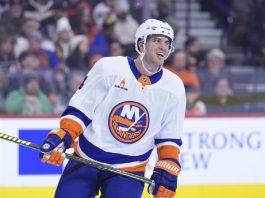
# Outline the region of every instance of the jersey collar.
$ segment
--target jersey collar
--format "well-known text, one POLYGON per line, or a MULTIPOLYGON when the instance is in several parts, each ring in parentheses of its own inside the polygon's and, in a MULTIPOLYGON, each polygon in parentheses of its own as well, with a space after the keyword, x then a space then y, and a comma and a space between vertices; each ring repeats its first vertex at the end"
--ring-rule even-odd
MULTIPOLYGON (((130 68, 132 72, 137 80, 140 78, 141 74, 137 69, 133 58, 131 57, 127 57, 130 68)), ((149 77, 152 84, 156 83, 157 82, 161 79, 163 73, 163 69, 162 69, 157 73, 156 73, 153 75, 149 77)))

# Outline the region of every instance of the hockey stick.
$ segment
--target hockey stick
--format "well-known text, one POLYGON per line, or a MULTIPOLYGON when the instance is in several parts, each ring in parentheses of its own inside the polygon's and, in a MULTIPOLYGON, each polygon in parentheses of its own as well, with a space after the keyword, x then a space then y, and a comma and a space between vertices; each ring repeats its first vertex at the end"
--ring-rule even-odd
MULTIPOLYGON (((151 184, 149 185, 153 186, 155 185, 154 181, 144 177, 128 172, 117 169, 107 165, 96 162, 83 158, 76 156, 71 154, 65 153, 65 158, 76 161, 80 163, 94 167, 98 169, 110 172, 128 177, 144 183, 151 184)), ((0 133, 0 138, 5 140, 25 146, 31 148, 31 149, 40 150, 40 146, 34 143, 17 138, 3 133, 0 133)))

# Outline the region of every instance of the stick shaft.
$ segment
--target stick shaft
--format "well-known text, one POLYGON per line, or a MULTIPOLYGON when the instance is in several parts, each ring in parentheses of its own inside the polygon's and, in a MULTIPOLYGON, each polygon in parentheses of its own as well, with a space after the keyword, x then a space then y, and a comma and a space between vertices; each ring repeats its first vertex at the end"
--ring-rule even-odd
MULTIPOLYGON (((144 177, 128 172, 117 169, 107 165, 96 162, 70 154, 66 153, 65 152, 65 157, 68 159, 73 160, 86 165, 92 166, 99 169, 128 177, 147 184, 154 185, 154 181, 144 177)), ((34 143, 24 140, 18 138, 2 133, 0 133, 0 138, 11 142, 16 143, 29 148, 37 150, 40 150, 40 146, 34 143)))

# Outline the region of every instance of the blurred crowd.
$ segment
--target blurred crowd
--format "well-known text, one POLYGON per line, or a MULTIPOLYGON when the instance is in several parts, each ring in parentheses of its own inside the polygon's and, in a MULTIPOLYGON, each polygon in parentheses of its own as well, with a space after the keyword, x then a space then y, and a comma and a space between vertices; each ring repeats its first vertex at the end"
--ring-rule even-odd
MULTIPOLYGON (((137 57, 134 48, 134 34, 139 25, 143 20, 142 15, 144 0, 67 0, 10 0, 0 2, 0 114, 28 115, 53 114, 60 115, 64 110, 73 94, 82 82, 86 74, 100 58, 108 56, 126 56, 137 57)), ((180 77, 184 83, 187 95, 187 115, 194 116, 204 115, 208 113, 231 113, 260 112, 265 111, 263 104, 261 109, 254 110, 249 102, 261 102, 265 100, 264 92, 244 93, 240 95, 234 94, 231 82, 231 73, 227 70, 225 53, 219 48, 212 49, 203 52, 200 41, 195 37, 191 36, 181 43, 175 42, 176 49, 167 61, 165 67, 180 77)), ((177 37, 178 30, 171 12, 171 1, 165 0, 157 0, 155 8, 151 17, 168 22, 176 32, 177 37)))
POLYGON ((200 3, 203 9, 211 12, 212 15, 217 22, 218 27, 222 28, 226 37, 228 44, 231 45, 236 46, 241 48, 245 56, 244 60, 240 63, 250 65, 263 66, 264 68, 265 62, 265 11, 264 13, 265 5, 265 0, 215 0, 211 1, 205 0, 199 0, 200 3))

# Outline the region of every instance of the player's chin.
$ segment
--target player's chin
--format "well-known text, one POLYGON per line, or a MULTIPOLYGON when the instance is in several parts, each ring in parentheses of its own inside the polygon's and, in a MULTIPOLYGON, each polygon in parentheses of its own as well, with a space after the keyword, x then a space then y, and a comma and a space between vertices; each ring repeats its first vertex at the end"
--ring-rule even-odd
POLYGON ((165 60, 164 59, 161 59, 157 60, 157 65, 163 66, 161 65, 163 65, 165 60))
POLYGON ((158 65, 163 65, 165 60, 165 58, 163 57, 157 57, 157 59, 156 60, 158 65))

